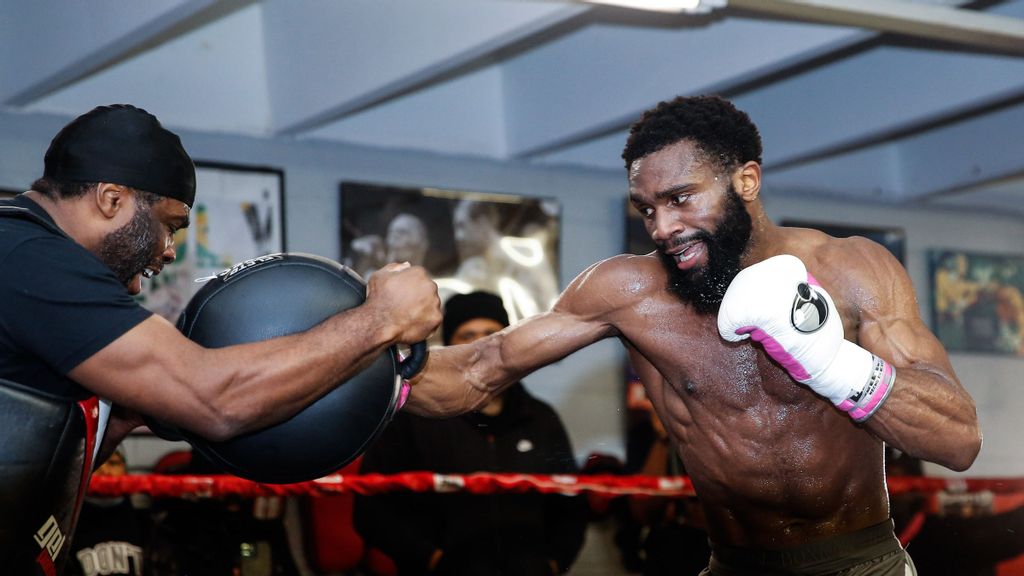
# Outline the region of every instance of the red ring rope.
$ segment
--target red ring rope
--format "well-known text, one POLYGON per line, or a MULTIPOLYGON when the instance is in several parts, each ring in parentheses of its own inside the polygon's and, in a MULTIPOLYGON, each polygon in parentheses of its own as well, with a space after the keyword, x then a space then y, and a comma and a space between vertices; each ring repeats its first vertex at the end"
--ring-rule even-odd
MULTIPOLYGON (((464 475, 423 472, 409 472, 397 474, 331 475, 314 481, 283 485, 261 484, 228 475, 195 476, 183 475, 155 475, 93 476, 89 493, 103 497, 132 493, 145 493, 155 497, 217 497, 229 495, 256 496, 326 495, 347 492, 369 495, 400 491, 429 492, 460 492, 478 494, 538 492, 571 494, 590 493, 608 496, 636 495, 647 496, 687 497, 695 495, 689 478, 609 475, 546 475, 499 473, 479 473, 464 475)), ((984 491, 1000 494, 1024 492, 1024 478, 969 478, 891 477, 887 479, 891 495, 910 492, 929 493, 938 492, 969 493, 984 491)))

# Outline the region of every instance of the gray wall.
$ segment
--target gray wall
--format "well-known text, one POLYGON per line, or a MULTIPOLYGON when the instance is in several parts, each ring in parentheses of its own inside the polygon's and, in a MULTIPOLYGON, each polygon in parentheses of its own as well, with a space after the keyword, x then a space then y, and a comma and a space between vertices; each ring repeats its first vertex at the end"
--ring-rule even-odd
MULTIPOLYGON (((339 182, 346 180, 555 197, 562 203, 561 281, 563 286, 590 263, 623 251, 626 182, 624 173, 538 167, 450 157, 305 142, 263 140, 223 135, 181 132, 184 144, 196 160, 266 166, 283 170, 285 176, 287 249, 338 257, 339 182)), ((765 201, 770 216, 777 221, 787 218, 903 228, 907 237, 907 267, 916 285, 922 314, 929 317, 926 250, 933 247, 957 247, 971 250, 1010 253, 1024 253, 1024 220, 1009 217, 862 204, 850 204, 772 191, 769 173, 765 201)), ((622 457, 622 371, 624 356, 618 342, 601 342, 527 378, 529 388, 558 407, 568 427, 579 456, 599 451, 622 457)), ((1024 359, 955 354, 952 359, 962 380, 977 401, 986 437, 982 455, 968 476, 1024 475, 1024 451, 1015 440, 1015 416, 1024 410, 1024 359)), ((0 187, 23 189, 42 173, 42 156, 51 137, 69 119, 46 116, 24 116, 0 113, 0 187)), ((937 467, 931 473, 949 473, 937 467)))

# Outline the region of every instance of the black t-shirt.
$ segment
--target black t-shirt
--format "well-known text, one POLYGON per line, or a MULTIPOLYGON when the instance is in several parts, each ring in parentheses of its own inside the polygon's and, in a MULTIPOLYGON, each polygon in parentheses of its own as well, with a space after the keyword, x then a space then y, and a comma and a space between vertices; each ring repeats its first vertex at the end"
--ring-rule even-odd
POLYGON ((14 206, 27 209, 47 222, 49 226, 25 217, 11 217, 0 214, 0 378, 64 397, 81 398, 90 394, 67 377, 68 372, 151 315, 135 301, 110 269, 97 257, 59 230, 49 216, 39 205, 23 195, 10 200, 0 202, 0 206, 14 206))

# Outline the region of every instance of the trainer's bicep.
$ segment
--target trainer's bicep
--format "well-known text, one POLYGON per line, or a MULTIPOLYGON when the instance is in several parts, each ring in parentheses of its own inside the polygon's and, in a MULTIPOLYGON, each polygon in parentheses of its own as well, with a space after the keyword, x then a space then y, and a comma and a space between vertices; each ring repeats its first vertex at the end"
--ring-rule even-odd
POLYGON ((186 338, 163 318, 154 314, 82 362, 69 372, 69 376, 79 384, 102 397, 141 413, 158 416, 195 410, 203 403, 197 396, 194 387, 180 385, 195 380, 188 374, 197 367, 202 348, 186 338))

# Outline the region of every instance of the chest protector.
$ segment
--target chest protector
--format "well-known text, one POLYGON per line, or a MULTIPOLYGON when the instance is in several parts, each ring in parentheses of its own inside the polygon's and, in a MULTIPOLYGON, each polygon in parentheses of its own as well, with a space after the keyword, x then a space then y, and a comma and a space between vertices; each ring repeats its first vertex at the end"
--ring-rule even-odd
MULTIPOLYGON (((70 541, 91 473, 99 419, 99 403, 95 397, 79 401, 49 394, 0 378, 0 571, 6 574, 55 576, 60 573, 69 553, 70 541)), ((53 225, 24 208, 0 205, 0 217, 12 217, 33 220, 53 231, 53 225)))
POLYGON ((60 572, 70 549, 70 540, 90 476, 97 433, 99 409, 96 397, 78 401, 49 395, 0 378, 0 420, 2 424, 3 448, 0 452, 0 557, 5 573, 54 576, 60 572))

